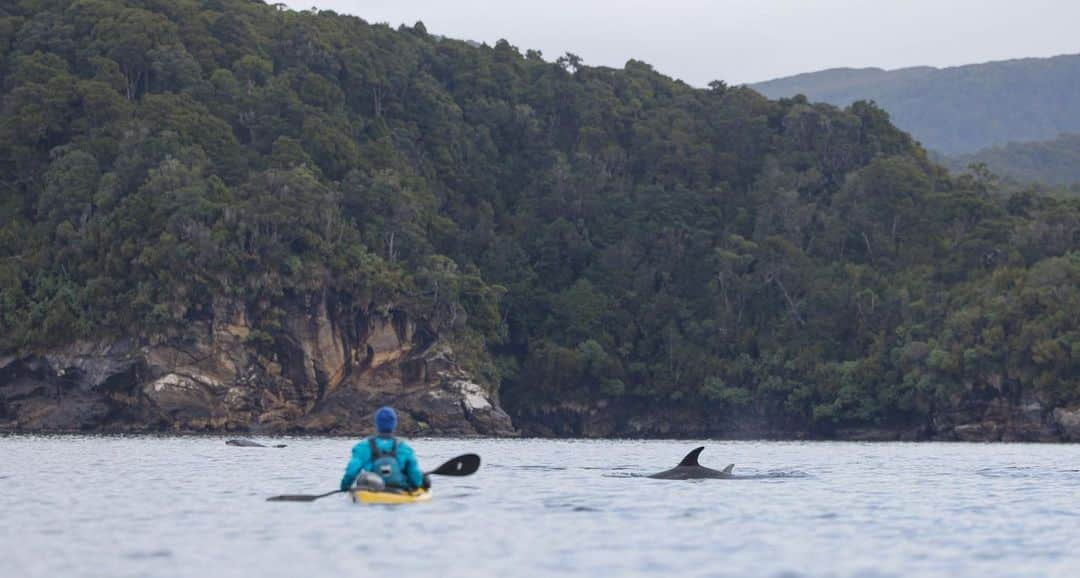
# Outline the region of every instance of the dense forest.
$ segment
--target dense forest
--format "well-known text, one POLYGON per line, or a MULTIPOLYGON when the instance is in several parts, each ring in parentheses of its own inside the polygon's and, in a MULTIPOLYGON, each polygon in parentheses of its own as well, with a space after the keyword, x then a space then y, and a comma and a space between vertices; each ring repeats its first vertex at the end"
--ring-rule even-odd
POLYGON ((749 413, 823 433, 842 426, 925 423, 965 399, 1038 399, 1049 407, 1080 402, 1080 204, 1024 192, 1002 197, 989 171, 952 176, 873 104, 858 101, 843 109, 798 98, 769 100, 754 90, 717 81, 702 90, 671 80, 642 62, 630 61, 620 70, 588 66, 571 53, 554 59, 503 41, 484 47, 429 34, 422 23, 396 29, 325 11, 295 12, 247 0, 7 0, 0 5, 0 354, 48 349, 78 339, 162 339, 211 311, 217 298, 244 299, 257 330, 248 337, 253 348, 275 342, 290 298, 331 290, 340 309, 396 308, 426 321, 522 423, 546 406, 611 404, 655 410, 690 407, 749 413))
POLYGON ((900 128, 911 133, 926 147, 950 156, 974 153, 982 149, 1012 142, 1043 141, 1052 139, 1063 133, 1080 131, 1080 54, 1048 58, 1034 58, 977 64, 943 69, 920 67, 886 71, 879 69, 833 69, 778 79, 753 85, 755 89, 772 98, 789 97, 799 94, 840 106, 846 106, 857 100, 873 100, 888 111, 900 128))
POLYGON ((996 174, 1006 176, 1019 183, 1035 183, 1058 187, 1076 193, 1080 192, 1080 134, 1063 134, 1054 139, 1034 142, 1012 143, 1003 146, 987 148, 971 155, 962 155, 948 159, 947 163, 950 168, 960 171, 973 164, 982 164, 996 174))

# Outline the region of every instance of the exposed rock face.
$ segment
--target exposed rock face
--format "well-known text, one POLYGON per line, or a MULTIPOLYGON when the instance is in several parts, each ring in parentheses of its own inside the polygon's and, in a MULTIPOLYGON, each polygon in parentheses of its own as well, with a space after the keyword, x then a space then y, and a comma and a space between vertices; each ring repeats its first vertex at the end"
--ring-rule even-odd
POLYGON ((452 351, 402 313, 341 315, 333 313, 332 300, 322 295, 289 311, 282 329, 271 336, 254 331, 244 308, 233 303, 217 303, 210 319, 193 322, 185 333, 157 344, 130 340, 76 343, 35 355, 0 357, 0 429, 11 431, 229 431, 334 433, 356 435, 370 432, 373 412, 384 404, 398 408, 403 434, 511 435, 515 429, 493 397, 455 364, 452 351))
POLYGON ((1067 441, 1080 442, 1080 407, 1070 409, 1064 408, 1056 408, 1053 412, 1053 418, 1055 422, 1061 430, 1063 435, 1067 441))
MULTIPOLYGON (((495 398, 459 367, 450 348, 402 312, 343 314, 334 310, 333 299, 322 295, 294 305, 273 336, 255 330, 245 307, 232 303, 217 303, 208 318, 192 322, 185 333, 155 343, 128 339, 78 343, 28 356, 0 355, 0 431, 215 432, 367 434, 375 411, 381 405, 392 405, 399 410, 400 431, 407 435, 515 435, 514 426, 495 398)), ((526 434, 546 436, 606 437, 665 437, 789 439, 818 438, 862 440, 1063 441, 1080 442, 1080 407, 1053 407, 1033 396, 1002 397, 1003 383, 994 382, 980 389, 975 386, 925 423, 849 428, 814 429, 798 423, 780 423, 749 408, 670 407, 661 409, 628 401, 561 404, 516 408, 516 420, 526 434)))
POLYGON ((928 437, 932 439, 974 442, 1000 441, 1013 442, 1043 442, 1068 441, 1068 437, 1061 426, 1055 422, 1056 411, 1035 397, 1026 396, 1012 403, 1001 397, 993 397, 988 401, 974 389, 971 397, 957 402, 953 408, 937 413, 927 431, 928 437))

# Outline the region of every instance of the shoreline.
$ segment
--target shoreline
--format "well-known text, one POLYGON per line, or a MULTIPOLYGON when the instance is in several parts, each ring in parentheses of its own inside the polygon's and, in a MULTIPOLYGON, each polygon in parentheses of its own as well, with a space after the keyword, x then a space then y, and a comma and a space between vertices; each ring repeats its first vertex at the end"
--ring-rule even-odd
MULTIPOLYGON (((637 437, 612 436, 602 437, 562 436, 518 436, 463 434, 403 434, 398 437, 411 439, 442 440, 537 441, 611 441, 638 442, 728 442, 751 443, 755 442, 824 444, 831 443, 886 444, 908 444, 913 445, 930 444, 1011 445, 1076 445, 1080 442, 1066 440, 1050 441, 1028 440, 971 440, 936 438, 920 439, 861 439, 857 438, 801 437, 668 437, 663 436, 637 437)), ((262 440, 306 439, 354 439, 368 436, 371 432, 360 434, 338 434, 305 432, 238 435, 234 432, 179 431, 173 432, 118 432, 63 430, 48 430, 26 431, 0 430, 0 439, 22 437, 89 437, 112 438, 200 438, 228 440, 232 439, 257 441, 262 440)))

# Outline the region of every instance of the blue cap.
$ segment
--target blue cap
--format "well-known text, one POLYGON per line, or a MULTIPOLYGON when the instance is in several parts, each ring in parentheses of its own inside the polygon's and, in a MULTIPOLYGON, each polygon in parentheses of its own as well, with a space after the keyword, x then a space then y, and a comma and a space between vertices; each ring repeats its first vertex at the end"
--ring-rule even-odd
POLYGON ((395 411, 389 407, 381 407, 375 414, 375 425, 378 433, 393 433, 396 428, 398 419, 395 411))

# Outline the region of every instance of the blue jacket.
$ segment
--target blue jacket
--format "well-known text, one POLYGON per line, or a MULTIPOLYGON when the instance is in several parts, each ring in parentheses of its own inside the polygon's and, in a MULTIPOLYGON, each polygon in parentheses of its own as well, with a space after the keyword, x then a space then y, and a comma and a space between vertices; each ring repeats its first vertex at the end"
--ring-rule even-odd
MULTIPOLYGON (((350 489, 358 475, 363 471, 373 471, 372 457, 369 442, 370 438, 366 438, 355 445, 352 450, 351 459, 348 464, 340 485, 340 490, 345 491, 350 489)), ((403 473, 407 479, 411 489, 421 488, 423 482, 423 474, 419 467, 412 448, 405 442, 399 439, 397 449, 397 459, 403 473)), ((389 452, 393 444, 394 438, 384 437, 376 437, 376 445, 381 451, 389 452)))

